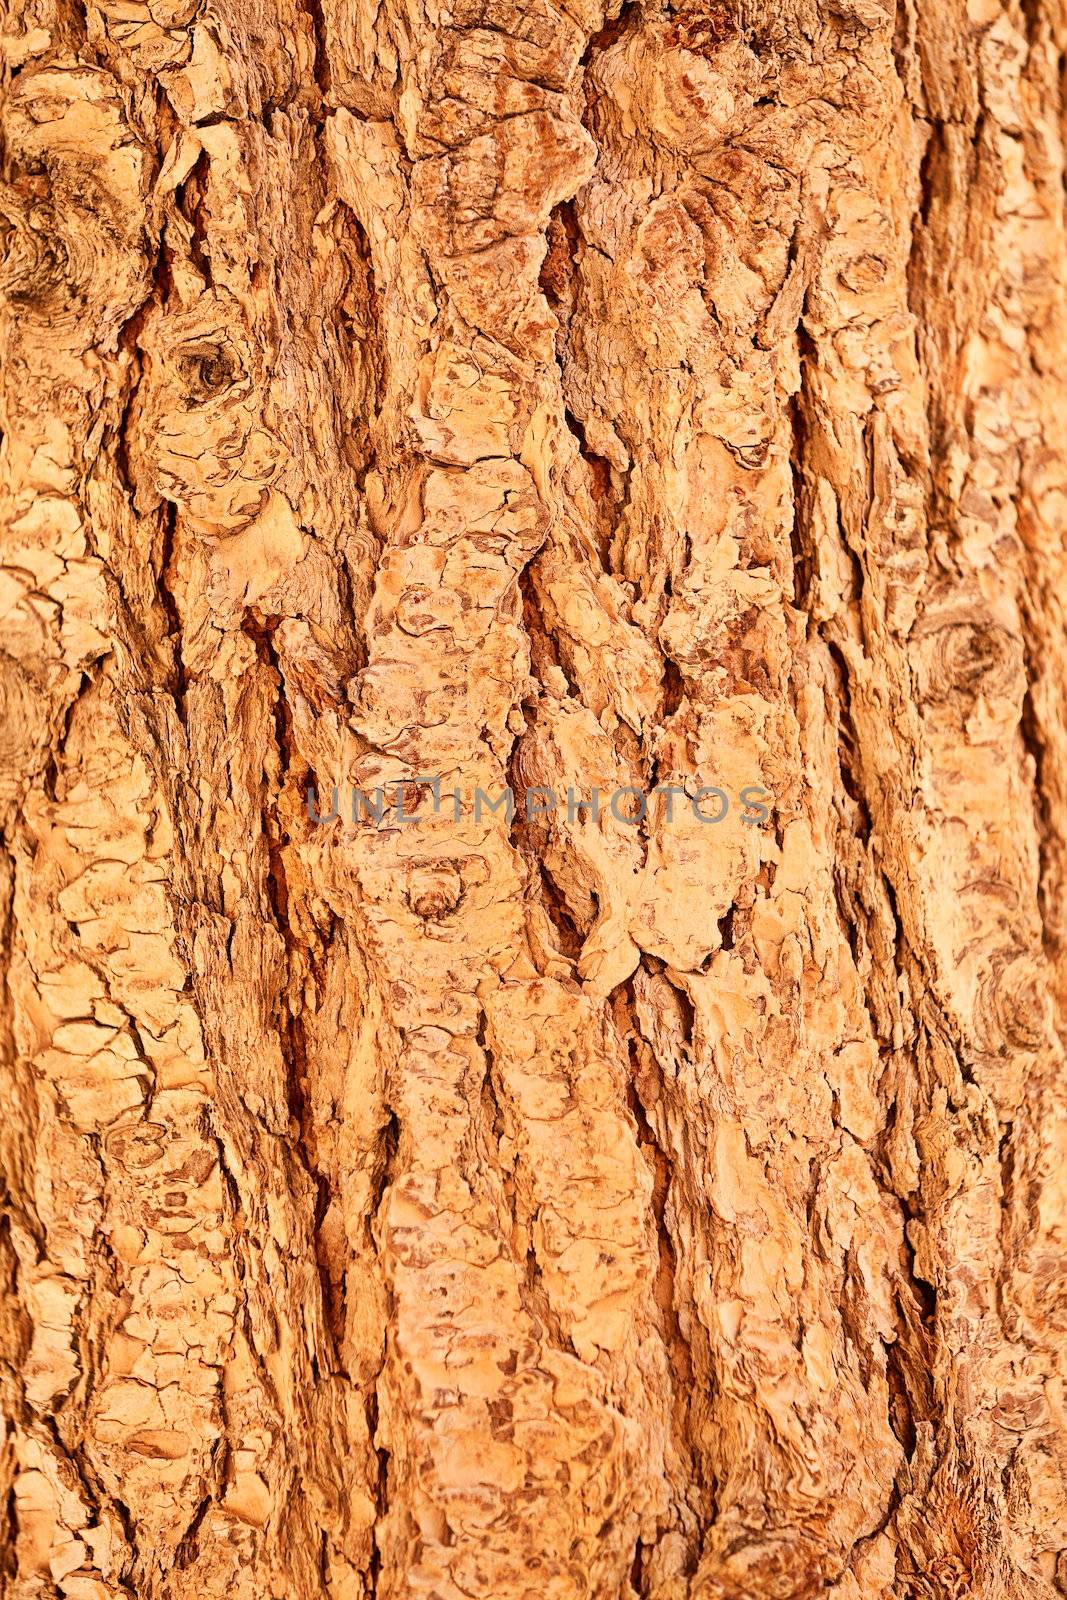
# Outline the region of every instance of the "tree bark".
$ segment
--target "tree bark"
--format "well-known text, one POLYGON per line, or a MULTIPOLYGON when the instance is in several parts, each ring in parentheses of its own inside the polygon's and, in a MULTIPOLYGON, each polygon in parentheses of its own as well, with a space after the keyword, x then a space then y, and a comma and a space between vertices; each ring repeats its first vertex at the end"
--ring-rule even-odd
POLYGON ((1067 1592, 1067 860, 1064 5, 1052 0, 630 0, 453 0, 14 0, 4 24, 0 901, 3 983, 1 1591, 17 1600, 1034 1600, 1067 1592))

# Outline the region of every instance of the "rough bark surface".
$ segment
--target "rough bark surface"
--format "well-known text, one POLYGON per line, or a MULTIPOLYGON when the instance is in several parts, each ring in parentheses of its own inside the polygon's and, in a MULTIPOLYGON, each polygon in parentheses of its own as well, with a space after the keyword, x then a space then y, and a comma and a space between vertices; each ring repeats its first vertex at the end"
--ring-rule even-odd
POLYGON ((1064 5, 1048 0, 673 0, 616 6, 578 0, 12 0, 3 24, 0 891, 3 1015, 1 1586, 15 1600, 946 1600, 1034 1600, 1067 1592, 1067 746, 1064 5), (581 800, 659 786, 720 786, 736 803, 720 824, 662 789, 644 815, 581 800), (415 823, 348 804, 399 785, 415 823), (736 805, 745 784, 774 796, 769 818, 736 805), (472 804, 511 785, 516 816, 472 804), (560 804, 526 815, 538 787, 560 804))

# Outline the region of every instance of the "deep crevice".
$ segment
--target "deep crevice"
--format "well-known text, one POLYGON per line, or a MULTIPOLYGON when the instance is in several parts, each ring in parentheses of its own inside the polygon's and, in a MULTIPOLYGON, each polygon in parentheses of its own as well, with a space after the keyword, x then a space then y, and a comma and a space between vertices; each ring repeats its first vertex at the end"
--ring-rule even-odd
POLYGON ((641 8, 637 0, 626 0, 616 17, 607 21, 599 31, 591 35, 580 61, 581 68, 588 68, 595 57, 611 47, 626 31, 630 24, 631 19, 635 14, 640 18, 641 8))
POLYGON ((793 602, 797 609, 809 613, 809 626, 815 563, 815 541, 812 528, 812 490, 805 476, 804 465, 811 445, 805 398, 807 367, 814 359, 814 344, 801 323, 798 327, 801 382, 798 392, 790 398, 789 409, 793 440, 790 462, 793 484, 793 515, 790 527, 790 538, 793 561, 793 602))

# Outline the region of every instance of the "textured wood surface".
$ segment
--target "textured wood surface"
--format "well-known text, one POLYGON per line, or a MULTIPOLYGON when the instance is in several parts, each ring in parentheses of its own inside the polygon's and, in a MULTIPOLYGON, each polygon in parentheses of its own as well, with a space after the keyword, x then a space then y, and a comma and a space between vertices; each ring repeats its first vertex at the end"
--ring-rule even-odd
POLYGON ((13 1600, 1029 1600, 1067 1592, 1067 862, 1064 5, 1049 0, 697 0, 696 5, 492 0, 13 0, 3 24, 0 874, 2 1113, 0 1587, 13 1600), (351 790, 401 796, 414 822, 349 807, 351 790), (715 824, 690 799, 715 785, 733 802, 715 824), (774 797, 767 815, 736 800, 752 784, 774 797))

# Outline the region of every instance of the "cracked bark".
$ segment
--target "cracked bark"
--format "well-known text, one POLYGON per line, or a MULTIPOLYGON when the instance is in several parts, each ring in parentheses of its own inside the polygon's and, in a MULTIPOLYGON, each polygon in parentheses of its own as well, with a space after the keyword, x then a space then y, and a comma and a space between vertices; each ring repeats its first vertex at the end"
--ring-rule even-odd
POLYGON ((1067 21, 1053 0, 612 3, 365 4, 361 0, 12 0, 3 19, 0 677, 1 1287, 0 1593, 18 1600, 942 1600, 1033 1600, 1067 1591, 1066 972, 1064 81, 1067 21), (565 802, 664 785, 643 816, 565 802), (720 785, 735 803, 721 825, 700 821, 682 789, 720 785), (348 805, 401 785, 417 824, 348 805), (758 783, 774 809, 750 827, 736 797, 758 783), (472 807, 511 784, 516 816, 472 807), (524 797, 540 787, 560 803, 528 817, 524 797))

